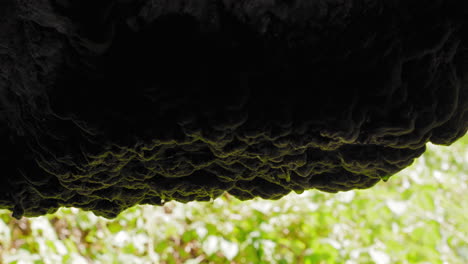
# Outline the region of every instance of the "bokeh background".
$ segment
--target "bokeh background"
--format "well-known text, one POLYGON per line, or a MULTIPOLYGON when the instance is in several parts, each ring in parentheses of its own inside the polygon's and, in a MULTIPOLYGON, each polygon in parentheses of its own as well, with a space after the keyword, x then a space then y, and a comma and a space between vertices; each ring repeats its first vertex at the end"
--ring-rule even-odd
POLYGON ((211 202, 193 202, 186 204, 171 202, 162 207, 148 206, 139 206, 129 209, 112 221, 75 208, 63 208, 54 214, 35 218, 13 219, 9 211, 0 209, 0 264, 7 263, 17 264, 64 263, 82 264, 91 263, 164 263, 185 264, 208 263, 371 263, 385 264, 396 263, 468 263, 468 135, 449 147, 428 145, 428 151, 409 168, 370 189, 331 194, 315 191, 308 191, 301 194, 291 194, 277 201, 259 199, 242 202, 227 194, 211 202))

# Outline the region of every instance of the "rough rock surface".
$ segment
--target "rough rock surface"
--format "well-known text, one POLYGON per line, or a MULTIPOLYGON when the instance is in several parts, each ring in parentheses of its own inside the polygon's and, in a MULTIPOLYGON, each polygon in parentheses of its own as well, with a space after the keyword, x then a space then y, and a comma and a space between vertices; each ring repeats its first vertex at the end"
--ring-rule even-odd
POLYGON ((12 210, 15 217, 52 213, 59 207, 72 206, 94 211, 98 215, 111 217, 136 204, 162 204, 166 201, 204 201, 215 198, 226 191, 240 199, 258 197, 277 199, 292 191, 299 192, 312 188, 332 192, 370 187, 405 168, 424 152, 426 142, 449 145, 467 132, 468 122, 468 2, 456 0, 316 0, 101 0, 1 0, 0 7, 0 207, 12 210))

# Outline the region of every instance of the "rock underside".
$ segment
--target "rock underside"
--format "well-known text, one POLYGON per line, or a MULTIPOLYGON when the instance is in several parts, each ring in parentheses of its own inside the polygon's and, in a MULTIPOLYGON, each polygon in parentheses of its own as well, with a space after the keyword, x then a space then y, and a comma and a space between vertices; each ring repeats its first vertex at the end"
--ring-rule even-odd
POLYGON ((15 217, 40 215, 54 212, 60 207, 79 207, 109 218, 136 204, 161 205, 168 201, 207 201, 227 192, 242 200, 255 198, 277 199, 293 191, 298 193, 311 189, 334 192, 368 188, 404 169, 425 151, 426 142, 449 145, 465 134, 468 128, 468 5, 462 1, 407 1, 323 0, 317 1, 203 0, 119 0, 94 1, 62 0, 2 0, 0 4, 0 174, 0 208, 12 209, 15 217))

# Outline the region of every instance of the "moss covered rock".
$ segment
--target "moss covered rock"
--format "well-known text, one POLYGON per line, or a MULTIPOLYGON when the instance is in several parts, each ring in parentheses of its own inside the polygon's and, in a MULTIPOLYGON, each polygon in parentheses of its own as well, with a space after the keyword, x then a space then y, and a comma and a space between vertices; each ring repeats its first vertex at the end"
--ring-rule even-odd
POLYGON ((369 188, 408 166, 423 153, 427 142, 449 145, 466 133, 468 126, 468 5, 461 1, 363 1, 359 0, 287 1, 267 1, 109 0, 105 1, 45 0, 31 1, 7 0, 0 3, 0 119, 1 150, 0 207, 12 210, 15 216, 34 216, 53 212, 59 207, 72 206, 94 211, 98 215, 111 217, 136 204, 163 204, 167 201, 207 201, 227 192, 241 199, 262 198, 277 199, 289 193, 313 189, 332 192, 369 188))

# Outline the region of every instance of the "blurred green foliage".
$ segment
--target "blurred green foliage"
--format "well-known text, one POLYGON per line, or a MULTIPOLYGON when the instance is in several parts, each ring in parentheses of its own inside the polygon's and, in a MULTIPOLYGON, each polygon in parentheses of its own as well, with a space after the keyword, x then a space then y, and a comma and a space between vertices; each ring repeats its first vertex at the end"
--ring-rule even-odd
POLYGON ((428 146, 428 151, 409 168, 394 176, 386 183, 381 183, 370 189, 333 194, 311 191, 298 195, 293 193, 278 201, 256 200, 242 202, 228 195, 210 202, 181 204, 173 202, 168 203, 163 207, 139 206, 130 209, 111 221, 74 208, 63 208, 55 214, 34 218, 13 219, 9 211, 0 210, 0 263, 20 264, 25 263, 169 263, 173 264, 220 263, 376 263, 380 264, 401 263, 468 263, 468 166, 468 135, 450 147, 428 146))

